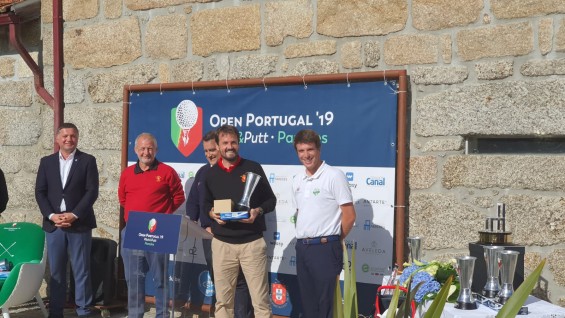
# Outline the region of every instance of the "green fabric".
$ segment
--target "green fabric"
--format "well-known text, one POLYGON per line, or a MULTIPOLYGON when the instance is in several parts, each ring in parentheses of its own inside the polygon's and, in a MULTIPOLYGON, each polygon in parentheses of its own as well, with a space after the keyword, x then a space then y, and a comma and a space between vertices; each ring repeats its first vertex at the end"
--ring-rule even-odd
POLYGON ((0 307, 4 304, 11 294, 18 279, 22 264, 27 263, 38 263, 42 260, 45 241, 45 234, 41 228, 36 224, 24 222, 17 222, 15 223, 8 223, 0 224, 0 259, 6 259, 12 263, 13 267, 9 275, 4 281, 0 288, 0 307))

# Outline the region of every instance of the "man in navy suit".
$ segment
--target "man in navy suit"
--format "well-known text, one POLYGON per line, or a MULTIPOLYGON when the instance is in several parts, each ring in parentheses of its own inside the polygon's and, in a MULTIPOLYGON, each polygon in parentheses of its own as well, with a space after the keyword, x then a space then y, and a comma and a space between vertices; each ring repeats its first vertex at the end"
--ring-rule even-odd
POLYGON ((79 134, 78 128, 73 123, 64 123, 58 129, 56 136, 56 142, 60 148, 59 152, 52 154, 41 159, 37 175, 35 191, 36 200, 43 216, 43 228, 46 233, 49 265, 51 274, 50 291, 49 318, 63 318, 66 290, 66 269, 69 256, 74 276, 76 310, 79 317, 89 317, 91 313, 90 306, 93 300, 90 271, 90 261, 92 234, 92 229, 97 227, 93 207, 99 192, 99 176, 95 157, 77 149, 79 134))

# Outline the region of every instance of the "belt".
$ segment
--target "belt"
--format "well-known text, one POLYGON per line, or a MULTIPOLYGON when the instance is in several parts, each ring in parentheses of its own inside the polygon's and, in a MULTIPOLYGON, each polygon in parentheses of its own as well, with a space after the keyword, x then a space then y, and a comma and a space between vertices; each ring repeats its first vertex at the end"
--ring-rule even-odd
POLYGON ((314 245, 325 244, 329 242, 341 240, 339 235, 330 235, 332 236, 328 236, 311 238, 298 239, 297 242, 306 245, 314 245))

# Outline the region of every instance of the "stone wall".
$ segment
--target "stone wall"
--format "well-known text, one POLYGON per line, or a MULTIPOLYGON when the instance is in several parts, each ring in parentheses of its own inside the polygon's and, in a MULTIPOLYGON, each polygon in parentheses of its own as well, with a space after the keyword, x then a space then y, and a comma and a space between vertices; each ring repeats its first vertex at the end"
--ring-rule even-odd
MULTIPOLYGON (((120 171, 122 89, 125 84, 160 83, 398 69, 406 69, 410 77, 408 205, 408 233, 424 237, 425 259, 444 258, 467 253, 467 242, 476 241, 485 216, 493 214, 497 202, 505 202, 515 243, 527 245, 526 268, 531 271, 543 257, 549 259, 543 275, 548 284, 538 289, 553 302, 565 306, 565 176, 565 157, 561 155, 464 155, 464 141, 467 136, 565 136, 565 31, 565 2, 561 0, 532 1, 504 0, 357 0, 353 1, 317 0, 264 1, 256 0, 68 0, 64 2, 65 119, 76 123, 81 129, 80 148, 97 156, 101 175, 101 195, 95 206, 100 226, 94 235, 117 238, 118 207, 116 190, 120 171)), ((34 91, 31 73, 16 53, 7 46, 7 27, 0 27, 0 164, 7 177, 11 198, 7 212, 0 217, 0 221, 31 220, 38 223, 40 218, 33 196, 33 187, 39 158, 53 151, 52 112, 34 91)), ((24 24, 22 35, 24 43, 44 68, 48 90, 52 88, 52 1, 44 0, 42 4, 42 20, 24 24)))

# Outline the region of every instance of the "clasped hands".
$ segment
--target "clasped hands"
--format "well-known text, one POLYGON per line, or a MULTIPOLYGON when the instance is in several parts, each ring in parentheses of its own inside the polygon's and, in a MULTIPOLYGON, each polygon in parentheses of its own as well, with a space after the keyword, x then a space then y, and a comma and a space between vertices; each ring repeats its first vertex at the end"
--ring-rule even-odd
MULTIPOLYGON (((255 219, 261 214, 261 208, 253 208, 249 210, 249 218, 239 220, 239 222, 246 223, 254 223, 255 219)), ((215 221, 219 224, 222 225, 226 224, 226 221, 222 220, 221 221, 220 214, 218 214, 214 213, 214 209, 213 206, 209 213, 210 218, 215 221)))
POLYGON ((76 216, 71 212, 62 212, 64 213, 57 214, 53 214, 50 220, 54 222, 56 227, 64 228, 71 227, 72 223, 77 220, 76 216))

